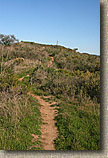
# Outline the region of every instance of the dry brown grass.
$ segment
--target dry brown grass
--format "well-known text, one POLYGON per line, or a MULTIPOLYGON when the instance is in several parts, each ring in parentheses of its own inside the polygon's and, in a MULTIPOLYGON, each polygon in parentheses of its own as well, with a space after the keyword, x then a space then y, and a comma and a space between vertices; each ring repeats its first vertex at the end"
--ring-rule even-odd
POLYGON ((37 60, 32 60, 26 59, 23 61, 24 62, 18 65, 15 65, 14 67, 14 71, 15 73, 19 73, 23 71, 27 71, 31 69, 31 68, 35 68, 36 66, 37 65, 41 63, 37 60))
POLYGON ((2 92, 0 96, 0 115, 1 115, 7 119, 9 119, 10 124, 11 123, 14 123, 16 126, 18 122, 21 118, 22 120, 24 116, 24 111, 25 113, 29 112, 30 114, 31 110, 28 105, 28 101, 29 97, 21 96, 20 97, 19 93, 15 94, 11 91, 11 93, 10 94, 6 92, 2 92))

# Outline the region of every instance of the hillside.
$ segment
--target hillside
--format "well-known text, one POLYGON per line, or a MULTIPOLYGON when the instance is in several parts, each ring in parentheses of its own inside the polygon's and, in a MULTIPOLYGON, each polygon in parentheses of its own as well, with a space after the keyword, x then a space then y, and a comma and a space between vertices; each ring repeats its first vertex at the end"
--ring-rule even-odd
POLYGON ((23 42, 11 44, 11 46, 0 46, 0 115, 0 121, 1 119, 0 128, 0 150, 48 150, 43 146, 47 146, 46 138, 50 135, 49 143, 52 147, 52 150, 100 150, 100 57, 95 55, 88 55, 90 54, 76 52, 75 50, 70 49, 57 45, 47 45, 39 44, 31 42, 23 42), (52 132, 48 131, 46 135, 44 129, 49 129, 51 128, 52 132), (55 132, 52 139, 52 136, 49 134, 55 132), (52 116, 53 117, 49 116, 51 111, 52 116), (50 139, 53 142, 50 144, 50 139), (50 121, 52 122, 50 127, 50 121), (44 107, 42 106, 47 105, 44 107))

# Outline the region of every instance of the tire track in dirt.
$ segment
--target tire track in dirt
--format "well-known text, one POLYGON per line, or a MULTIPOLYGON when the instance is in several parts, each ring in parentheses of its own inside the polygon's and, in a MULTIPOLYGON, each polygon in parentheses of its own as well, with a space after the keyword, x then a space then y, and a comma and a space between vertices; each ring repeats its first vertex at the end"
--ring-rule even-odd
POLYGON ((56 113, 55 107, 51 107, 51 105, 57 103, 55 102, 51 103, 51 104, 42 99, 40 98, 42 97, 33 94, 29 92, 28 94, 32 96, 33 97, 38 100, 39 104, 41 104, 40 113, 41 111, 41 116, 43 124, 41 126, 41 140, 40 140, 42 144, 43 150, 55 150, 54 144, 54 140, 56 139, 58 134, 57 127, 55 125, 56 121, 54 119, 56 115, 55 111, 56 113))

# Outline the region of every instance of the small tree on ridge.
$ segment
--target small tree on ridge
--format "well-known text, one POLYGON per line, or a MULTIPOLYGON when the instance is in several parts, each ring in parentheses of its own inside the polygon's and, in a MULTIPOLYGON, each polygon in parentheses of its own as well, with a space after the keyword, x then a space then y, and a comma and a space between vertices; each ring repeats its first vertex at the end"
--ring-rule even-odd
POLYGON ((0 34, 0 45, 3 45, 8 46, 12 44, 13 43, 18 42, 18 38, 17 40, 14 35, 8 35, 0 34))

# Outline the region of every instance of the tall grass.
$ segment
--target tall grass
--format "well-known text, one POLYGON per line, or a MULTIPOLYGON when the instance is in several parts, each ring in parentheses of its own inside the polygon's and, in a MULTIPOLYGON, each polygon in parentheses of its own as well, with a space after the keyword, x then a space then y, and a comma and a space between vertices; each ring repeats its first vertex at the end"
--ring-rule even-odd
POLYGON ((41 144, 39 140, 33 143, 32 140, 32 134, 40 135, 40 122, 41 124, 40 116, 40 112, 38 107, 40 106, 34 99, 29 96, 16 94, 11 94, 4 92, 2 92, 0 96, 0 101, 1 99, 0 106, 0 149, 11 150, 29 150, 30 148, 33 144, 36 145, 37 143, 37 148, 34 149, 37 150, 41 148, 41 144))

